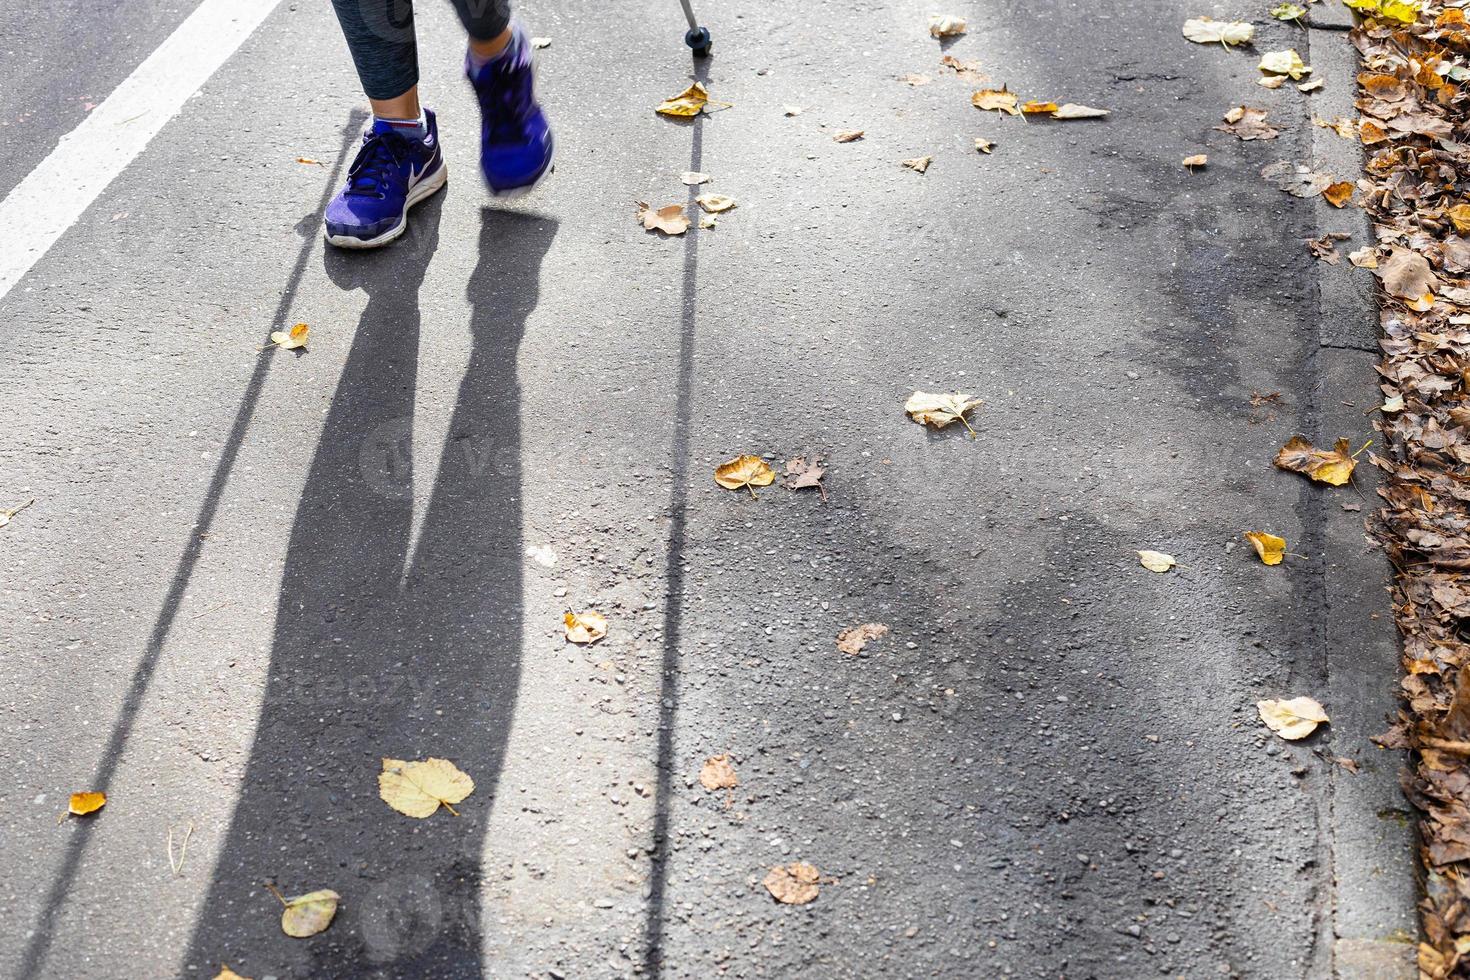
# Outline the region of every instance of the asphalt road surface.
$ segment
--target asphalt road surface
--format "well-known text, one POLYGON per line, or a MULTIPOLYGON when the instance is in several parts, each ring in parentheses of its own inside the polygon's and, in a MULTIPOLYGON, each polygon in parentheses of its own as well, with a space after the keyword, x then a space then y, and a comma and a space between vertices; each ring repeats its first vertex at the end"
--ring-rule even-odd
MULTIPOLYGON (((1304 242, 1337 229, 1367 241, 1361 214, 1282 194, 1257 173, 1281 158, 1351 172, 1357 152, 1309 120, 1348 111, 1354 69, 1343 34, 1277 22, 1240 0, 1207 11, 1259 23, 1253 52, 1189 44, 1179 34, 1189 3, 955 2, 970 33, 940 45, 919 2, 701 3, 717 52, 697 73, 730 109, 682 124, 651 111, 695 78, 673 1, 524 3, 559 148, 556 174, 532 198, 494 204, 476 177, 476 107, 458 71, 462 39, 448 4, 419 0, 425 101, 439 111, 451 181, 392 247, 366 255, 323 250, 319 215, 364 119, 351 68, 328 4, 283 1, 0 300, 3 508, 36 500, 5 528, 0 814, 0 975, 16 978, 262 977, 1401 977, 1412 949, 1414 888, 1398 758, 1366 742, 1384 728, 1397 670, 1382 560, 1363 530, 1373 479, 1332 491, 1270 466, 1287 437, 1368 439, 1376 392, 1368 273, 1314 260, 1304 242), (415 822, 377 798, 383 758, 452 758, 477 784, 457 812, 415 822), (947 52, 1028 97, 1107 107, 1106 121, 1025 121, 971 108, 972 85, 939 68, 947 52), (826 456, 826 492, 719 489, 712 469, 737 454, 826 456), (740 202, 713 227, 666 239, 634 224, 633 201, 685 202, 684 170, 740 202), (976 437, 921 429, 900 410, 911 391, 958 389, 977 395, 976 437), (343 896, 334 924, 311 940, 283 936, 270 883, 289 896, 328 887, 343 896), (1257 699, 1317 696, 1333 724, 1291 745, 1261 727, 1257 699), (1316 67, 1322 93, 1259 88, 1258 52, 1292 46, 1316 67), (778 905, 760 883, 770 867, 800 859, 824 875, 815 903, 778 905), (1266 106, 1280 138, 1246 143, 1211 128, 1233 104, 1266 106), (603 611, 607 639, 579 649, 561 635, 565 610, 603 611), (1294 556, 1268 569, 1240 538, 1247 529, 1284 535, 1294 556), (731 754, 741 785, 710 793, 696 779, 705 758, 731 754), (891 627, 856 657, 836 651, 838 631, 868 621, 891 627), (261 350, 268 332, 309 322, 308 352, 261 350), (106 790, 100 814, 58 822, 70 792, 106 790), (1182 567, 1157 576, 1137 564, 1140 548, 1173 553, 1182 567), (899 163, 932 154, 922 176, 899 163)), ((0 11, 0 197, 9 192, 191 13, 193 3, 46 2, 0 11)))

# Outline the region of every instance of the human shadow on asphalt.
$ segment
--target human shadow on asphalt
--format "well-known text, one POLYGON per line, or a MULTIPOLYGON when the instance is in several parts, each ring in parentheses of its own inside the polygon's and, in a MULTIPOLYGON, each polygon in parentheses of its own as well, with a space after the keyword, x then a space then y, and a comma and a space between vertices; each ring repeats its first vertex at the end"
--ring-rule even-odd
POLYGON ((517 694, 522 653, 520 407, 515 357, 527 317, 537 304, 540 265, 556 232, 556 222, 539 216, 484 211, 477 268, 469 284, 471 352, 421 523, 414 528, 413 424, 420 331, 443 332, 455 325, 422 322, 418 293, 436 246, 439 197, 416 210, 411 234, 378 254, 326 253, 327 272, 343 288, 362 288, 369 296, 322 430, 294 519, 282 578, 268 683, 241 791, 185 961, 195 974, 209 976, 221 961, 249 975, 373 978, 481 978, 480 859, 517 694), (396 813, 377 797, 382 757, 410 758, 447 757, 474 778, 475 791, 457 810, 418 820, 396 813), (325 932, 308 940, 289 939, 279 929, 278 906, 265 881, 289 895, 330 887, 343 896, 337 919, 325 932))

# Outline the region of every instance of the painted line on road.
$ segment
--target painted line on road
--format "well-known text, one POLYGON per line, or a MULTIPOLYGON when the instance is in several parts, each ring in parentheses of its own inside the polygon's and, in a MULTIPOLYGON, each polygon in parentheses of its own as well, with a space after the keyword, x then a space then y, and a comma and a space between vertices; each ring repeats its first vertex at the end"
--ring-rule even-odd
POLYGON ((0 202, 0 229, 5 229, 6 243, 0 251, 0 299, 4 298, 164 126, 271 13, 281 0, 204 0, 182 24, 72 131, 62 138, 52 152, 0 202))

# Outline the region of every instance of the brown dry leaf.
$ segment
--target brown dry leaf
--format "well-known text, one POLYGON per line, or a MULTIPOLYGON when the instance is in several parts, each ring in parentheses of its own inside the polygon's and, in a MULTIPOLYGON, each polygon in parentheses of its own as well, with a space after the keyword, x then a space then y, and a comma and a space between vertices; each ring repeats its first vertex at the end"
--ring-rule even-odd
POLYGON ((1191 41, 1202 44, 1219 43, 1225 46, 1230 46, 1248 43, 1252 40, 1254 28, 1251 23, 1240 21, 1217 21, 1207 16, 1187 19, 1184 23, 1182 30, 1183 36, 1191 41))
POLYGON ((1457 232, 1464 234, 1470 231, 1470 204, 1461 203, 1449 207, 1446 211, 1446 216, 1450 218, 1457 232))
POLYGON ((638 201, 636 205, 636 218, 646 230, 662 232, 669 235, 680 235, 686 232, 690 225, 690 221, 684 210, 683 205, 671 204, 654 210, 647 202, 638 201))
POLYGON ((1185 168, 1206 167, 1208 162, 1208 154, 1200 153, 1183 158, 1182 164, 1185 168))
POLYGON ((1137 554, 1141 565, 1152 572, 1159 573, 1166 573, 1178 564, 1174 556, 1154 550, 1137 550, 1137 554))
POLYGON ((1257 83, 1259 86, 1271 90, 1281 89, 1286 80, 1286 76, 1267 76, 1259 79, 1257 83))
POLYGON ((1016 94, 1003 87, 999 89, 985 89, 974 92, 971 98, 972 105, 980 109, 996 111, 1016 116, 1021 115, 1016 94))
POLYGON ((1306 198, 1322 193, 1332 183, 1332 179, 1327 175, 1310 171, 1307 167, 1286 161, 1278 161, 1262 168, 1260 172, 1261 176, 1276 187, 1294 196, 1306 198))
POLYGON ((860 139, 864 136, 865 130, 843 130, 835 133, 832 138, 835 142, 842 143, 849 143, 860 139))
POLYGON ((1350 181, 1340 181, 1329 184, 1322 192, 1322 197, 1335 207, 1341 208, 1347 205, 1351 200, 1356 186, 1350 181))
POLYGON ((975 84, 981 84, 988 80, 980 68, 980 63, 973 61, 961 61, 952 55, 946 55, 941 58, 940 63, 942 67, 952 70, 958 79, 975 84))
POLYGON ((1339 238, 1338 234, 1330 233, 1318 239, 1311 240, 1307 243, 1309 250, 1314 257, 1325 262, 1330 265, 1337 265, 1341 257, 1336 248, 1336 242, 1339 238))
POLYGON ((1110 110, 1100 109, 1073 103, 1064 103, 1051 114, 1052 118, 1060 120, 1074 120, 1079 119, 1102 118, 1110 115, 1110 110))
POLYGON ((994 146, 994 142, 978 137, 974 139, 975 149, 980 152, 987 154, 991 153, 994 146))
POLYGON ((921 174, 925 173, 929 166, 933 156, 924 156, 922 157, 908 159, 901 161, 901 165, 906 168, 921 174))
POLYGON ((1385 290, 1389 295, 1402 299, 1421 301, 1427 294, 1432 300, 1432 292, 1442 284, 1423 255, 1411 249, 1391 245, 1388 258, 1381 261, 1375 272, 1381 279, 1385 290))
POLYGON ((869 641, 886 635, 889 631, 889 627, 881 623, 866 623, 840 632, 836 638, 838 650, 846 654, 855 655, 861 652, 869 641))
POLYGON ((729 108, 731 104, 711 101, 704 85, 696 81, 681 93, 660 103, 654 110, 659 114, 671 117, 686 118, 695 116, 703 112, 708 113, 712 108, 729 108))
POLYGON ((285 907, 281 919, 281 927, 284 933, 295 938, 305 938, 318 934, 328 927, 336 913, 340 897, 334 890, 322 889, 291 898, 285 898, 272 887, 272 891, 285 907))
POLYGON ((238 974, 222 963, 219 972, 212 980, 251 980, 238 974))
POLYGON ((395 810, 405 815, 420 819, 426 818, 437 812, 441 804, 453 815, 458 815, 452 805, 459 803, 474 791, 474 783, 470 776, 460 770, 449 760, 434 758, 411 762, 383 757, 381 771, 378 776, 380 798, 395 810))
POLYGON ((788 460, 785 466, 785 486, 789 489, 815 488, 819 490, 822 500, 827 501, 827 492, 821 481, 826 472, 826 467, 822 465, 823 459, 822 455, 814 455, 809 462, 805 457, 798 456, 788 460))
POLYGON ((1342 138, 1354 140, 1358 137, 1358 129, 1354 122, 1343 117, 1337 117, 1330 121, 1314 115, 1312 122, 1319 127, 1330 129, 1342 138))
POLYGON ((1356 267, 1370 269, 1377 269, 1377 248, 1372 245, 1366 245, 1348 254, 1349 262, 1356 267))
POLYGON ((786 904, 800 905, 810 903, 819 896, 820 873, 816 867, 806 862, 795 862, 788 865, 772 867, 762 882, 770 894, 779 902, 786 904))
POLYGON ((71 794, 69 799, 68 814, 78 816, 83 816, 91 814, 101 809, 107 802, 106 794, 102 792, 83 792, 71 794))
POLYGON ((775 474, 771 467, 759 456, 744 454, 717 467, 714 473, 714 480, 722 487, 733 490, 746 489, 755 497, 753 486, 767 486, 774 482, 775 474))
POLYGON ((1285 553, 1286 543, 1285 539, 1267 532, 1255 531, 1244 532, 1244 536, 1252 545, 1263 563, 1272 566, 1281 564, 1285 553))
POLYGON ((696 186, 712 180, 711 175, 705 173, 692 171, 686 171, 681 174, 681 182, 687 186, 696 186))
POLYGON ((1315 481, 1340 486, 1349 482, 1357 460, 1348 451, 1350 447, 1347 438, 1339 438, 1331 451, 1314 448, 1304 437, 1298 435, 1293 437, 1279 449, 1273 464, 1282 469, 1303 474, 1315 481))
POLYGON ((966 413, 982 403, 965 393, 957 392, 952 394, 915 391, 905 403, 904 410, 914 421, 941 429, 956 421, 961 421, 972 437, 977 435, 965 417, 966 413))
POLYGON ((1299 697, 1288 700, 1269 699, 1256 702, 1260 717, 1269 728, 1286 740, 1299 740, 1311 734, 1319 724, 1326 723, 1330 720, 1319 702, 1309 697, 1299 697))
POLYGON ((607 632, 607 622, 603 615, 595 611, 574 612, 565 612, 563 619, 565 636, 570 642, 582 645, 589 645, 598 641, 605 637, 607 632))
POLYGON ((738 776, 732 765, 728 753, 724 753, 707 758, 702 767, 699 776, 700 783, 706 790, 713 791, 723 789, 732 789, 739 785, 738 776))
POLYGON ((704 194, 696 197, 695 201, 704 212, 711 213, 717 213, 726 211, 736 206, 736 200, 725 195, 713 194, 704 194))
POLYGON ((310 327, 305 323, 297 323, 287 331, 275 331, 270 334, 271 344, 287 350, 307 347, 310 327))
POLYGON ((931 37, 938 38, 962 35, 966 33, 967 25, 965 18, 952 15, 935 14, 930 16, 928 23, 928 29, 931 37))
POLYGON ((1228 111, 1224 117, 1224 125, 1213 127, 1217 130, 1235 135, 1242 141, 1273 139, 1279 136, 1279 131, 1265 123, 1267 110, 1244 106, 1238 106, 1228 111))

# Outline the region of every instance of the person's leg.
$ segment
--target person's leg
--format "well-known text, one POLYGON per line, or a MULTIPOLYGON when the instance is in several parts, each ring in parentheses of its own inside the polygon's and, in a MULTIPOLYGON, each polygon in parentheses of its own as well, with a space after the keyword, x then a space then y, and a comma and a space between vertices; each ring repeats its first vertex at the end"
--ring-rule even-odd
POLYGON ((482 118, 482 170, 493 195, 514 196, 528 192, 551 171, 554 146, 550 129, 534 95, 534 76, 530 40, 518 26, 511 26, 509 0, 452 0, 469 37, 465 70, 480 103, 482 118))
POLYGON ((332 0, 363 88, 375 115, 341 190, 329 203, 324 216, 324 233, 328 241, 341 247, 366 248, 385 244, 404 233, 409 208, 443 186, 448 174, 438 142, 435 114, 419 106, 417 89, 418 69, 411 0, 332 0))

